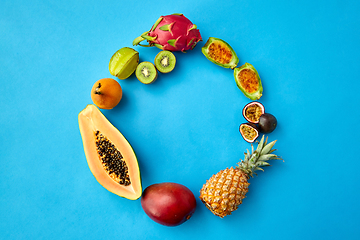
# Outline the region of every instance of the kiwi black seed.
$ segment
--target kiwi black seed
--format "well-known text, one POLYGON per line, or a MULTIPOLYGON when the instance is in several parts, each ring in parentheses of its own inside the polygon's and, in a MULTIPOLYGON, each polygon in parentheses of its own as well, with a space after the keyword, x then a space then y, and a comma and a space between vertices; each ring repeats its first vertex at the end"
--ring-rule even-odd
POLYGON ((162 51, 158 53, 155 58, 155 65, 159 72, 160 71, 162 73, 167 73, 171 72, 174 68, 176 63, 176 59, 174 54, 172 52, 168 51, 162 51))
POLYGON ((157 79, 158 74, 156 69, 154 65, 150 62, 146 62, 145 60, 145 62, 141 62, 137 67, 135 73, 139 81, 145 84, 149 84, 153 82, 157 79))

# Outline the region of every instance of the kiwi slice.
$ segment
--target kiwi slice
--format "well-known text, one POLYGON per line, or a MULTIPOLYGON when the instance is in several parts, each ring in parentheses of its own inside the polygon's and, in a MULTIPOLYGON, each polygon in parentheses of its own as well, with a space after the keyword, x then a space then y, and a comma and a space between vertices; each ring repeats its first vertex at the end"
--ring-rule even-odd
POLYGON ((174 54, 172 52, 168 51, 162 51, 158 53, 155 58, 155 65, 158 70, 162 73, 167 73, 171 72, 174 68, 176 63, 176 59, 174 54))
POLYGON ((149 84, 153 82, 157 79, 158 74, 156 69, 154 65, 150 62, 144 61, 146 62, 141 62, 137 67, 135 73, 139 81, 145 84, 149 84))

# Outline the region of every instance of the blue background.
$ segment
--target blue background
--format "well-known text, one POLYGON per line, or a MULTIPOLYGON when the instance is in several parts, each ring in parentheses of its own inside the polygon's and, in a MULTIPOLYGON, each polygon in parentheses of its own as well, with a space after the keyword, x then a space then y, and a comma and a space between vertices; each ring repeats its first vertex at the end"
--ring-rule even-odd
MULTIPOLYGON (((360 233, 359 183, 360 179, 359 135, 360 39, 360 5, 358 1, 226 1, 196 1, 184 0, 180 2, 159 1, 40 1, 2 0, 0 4, 0 71, 1 87, 0 142, 1 146, 0 189, 0 239, 7 239, 283 239, 356 239, 360 233), (203 39, 192 52, 176 53, 177 64, 173 72, 160 75, 155 83, 148 85, 141 84, 134 75, 125 80, 119 80, 124 94, 120 104, 112 110, 101 110, 105 115, 127 138, 137 154, 142 178, 143 189, 152 184, 167 181, 180 183, 191 189, 197 200, 197 210, 189 221, 177 227, 166 227, 153 222, 143 211, 139 200, 131 201, 110 193, 97 182, 88 168, 78 126, 77 114, 91 102, 90 89, 99 78, 112 77, 107 69, 110 58, 115 51, 123 47, 132 47, 132 40, 149 29, 159 16, 181 12, 199 27, 203 39), (221 219, 213 215, 199 200, 199 190, 208 178, 222 169, 236 165, 250 145, 243 140, 238 131, 239 125, 245 121, 241 113, 243 106, 250 102, 236 86, 232 70, 219 67, 206 59, 201 52, 201 48, 209 37, 218 37, 228 42, 240 58, 239 66, 246 62, 253 64, 263 80, 264 93, 260 101, 278 120, 278 128, 268 136, 270 140, 278 140, 275 146, 285 162, 277 161, 250 181, 250 190, 239 209, 230 216, 221 219)), ((160 49, 134 47, 140 54, 140 61, 152 61, 160 49)))

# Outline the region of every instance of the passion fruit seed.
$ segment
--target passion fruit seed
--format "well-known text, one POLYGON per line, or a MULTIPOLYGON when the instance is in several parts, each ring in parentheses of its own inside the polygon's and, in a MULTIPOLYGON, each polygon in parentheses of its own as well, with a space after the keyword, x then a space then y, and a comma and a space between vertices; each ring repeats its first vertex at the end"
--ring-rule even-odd
POLYGON ((241 123, 239 130, 241 134, 245 141, 249 142, 250 143, 254 142, 257 138, 259 134, 257 129, 256 125, 249 123, 243 123, 242 125, 241 123))
POLYGON ((246 104, 244 108, 243 109, 243 115, 246 120, 252 123, 258 123, 259 121, 260 116, 265 112, 265 108, 264 107, 261 103, 257 102, 252 102, 247 104, 246 104))
POLYGON ((108 138, 98 131, 95 131, 95 138, 97 149, 98 154, 105 170, 112 179, 117 182, 121 185, 129 186, 131 182, 128 171, 128 168, 125 161, 124 162, 123 157, 119 150, 115 146, 108 138))
POLYGON ((246 116, 253 122, 259 121, 258 120, 262 113, 261 109, 256 105, 254 105, 250 106, 250 107, 246 109, 246 116))

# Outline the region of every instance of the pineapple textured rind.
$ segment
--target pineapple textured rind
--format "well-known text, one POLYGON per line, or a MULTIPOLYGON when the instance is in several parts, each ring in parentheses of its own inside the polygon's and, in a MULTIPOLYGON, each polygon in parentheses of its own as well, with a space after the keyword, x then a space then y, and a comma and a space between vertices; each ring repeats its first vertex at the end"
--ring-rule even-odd
POLYGON ((267 166, 271 165, 266 161, 274 159, 282 159, 274 154, 275 149, 272 148, 276 142, 276 140, 267 144, 267 137, 265 141, 263 135, 256 149, 251 145, 251 154, 248 150, 244 153, 245 157, 234 169, 233 167, 222 170, 207 180, 200 191, 200 199, 212 213, 222 218, 230 214, 238 208, 248 191, 248 185, 249 187, 248 179, 254 175, 256 170, 264 171, 261 167, 267 166))
POLYGON ((205 204, 212 213, 222 218, 227 215, 236 210, 241 203, 245 196, 248 191, 248 187, 249 185, 247 175, 239 169, 234 169, 233 167, 222 170, 207 180, 200 192, 200 197, 201 201, 205 204))

